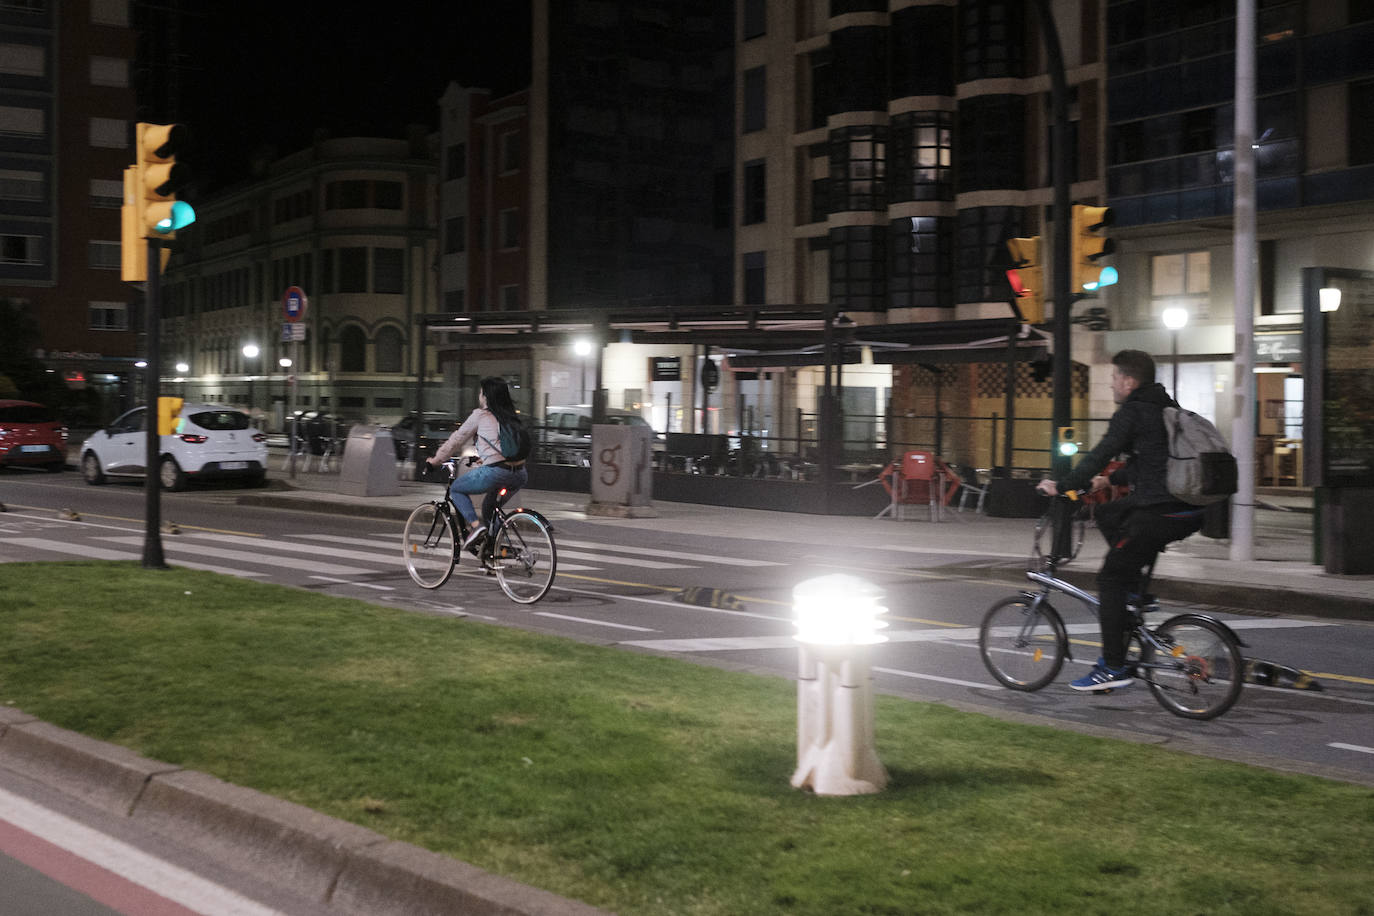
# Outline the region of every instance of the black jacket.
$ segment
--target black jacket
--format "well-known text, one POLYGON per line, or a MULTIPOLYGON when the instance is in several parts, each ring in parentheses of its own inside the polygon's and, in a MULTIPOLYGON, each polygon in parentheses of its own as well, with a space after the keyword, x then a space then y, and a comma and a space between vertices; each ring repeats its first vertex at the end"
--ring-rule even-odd
MULTIPOLYGON (((1167 489, 1168 439, 1162 416, 1163 407, 1178 406, 1160 383, 1153 383, 1136 389, 1123 401, 1111 418, 1106 435, 1058 485, 1060 490, 1087 490, 1093 477, 1100 473, 1108 463, 1120 455, 1126 455, 1125 482, 1130 485, 1130 502, 1142 506, 1169 505, 1188 506, 1172 496, 1167 489)), ((1114 477, 1113 483, 1122 482, 1119 471, 1114 477)))

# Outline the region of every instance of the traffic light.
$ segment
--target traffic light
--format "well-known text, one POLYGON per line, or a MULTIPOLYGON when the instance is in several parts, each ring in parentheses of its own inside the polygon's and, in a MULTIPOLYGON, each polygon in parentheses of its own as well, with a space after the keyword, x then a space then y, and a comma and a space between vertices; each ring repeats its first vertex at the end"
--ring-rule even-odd
POLYGON ((1079 445, 1076 439, 1076 429, 1071 426, 1058 427, 1056 448, 1059 455, 1066 456, 1072 456, 1078 453, 1079 445))
POLYGON ((1041 239, 1037 236, 1029 238, 1012 238, 1005 242, 1015 267, 1006 272, 1010 285, 1016 297, 1016 304, 1025 322, 1031 324, 1044 323, 1044 271, 1040 255, 1041 239))
POLYGON ((1073 205, 1072 210, 1072 251, 1073 289, 1091 291, 1117 283, 1118 277, 1116 268, 1104 265, 1100 261, 1113 253, 1115 248, 1113 239, 1097 234, 1113 223, 1113 211, 1107 207, 1073 205))
MULTIPOLYGON (((173 239, 176 231, 195 222, 195 213, 190 204, 176 199, 176 192, 188 182, 187 166, 176 162, 177 154, 185 142, 184 128, 179 125, 161 125, 138 122, 135 134, 135 163, 124 172, 124 204, 122 208, 122 280, 134 282, 147 280, 146 239, 173 239)), ((161 258, 163 267, 169 254, 164 250, 161 258)))
POLYGON ((162 436, 175 434, 180 412, 184 402, 182 398, 176 397, 158 397, 157 412, 158 434, 162 436))

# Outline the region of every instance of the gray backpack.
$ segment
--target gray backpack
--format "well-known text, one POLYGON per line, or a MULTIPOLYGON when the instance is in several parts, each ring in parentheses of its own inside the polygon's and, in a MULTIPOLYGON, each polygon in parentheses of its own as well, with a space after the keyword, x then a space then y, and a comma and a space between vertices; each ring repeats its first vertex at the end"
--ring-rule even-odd
POLYGON ((1203 506, 1222 501, 1237 491, 1237 463, 1222 435, 1210 421, 1196 413, 1176 407, 1165 407, 1162 412, 1168 439, 1169 453, 1167 464, 1167 490, 1177 499, 1195 505, 1203 506))

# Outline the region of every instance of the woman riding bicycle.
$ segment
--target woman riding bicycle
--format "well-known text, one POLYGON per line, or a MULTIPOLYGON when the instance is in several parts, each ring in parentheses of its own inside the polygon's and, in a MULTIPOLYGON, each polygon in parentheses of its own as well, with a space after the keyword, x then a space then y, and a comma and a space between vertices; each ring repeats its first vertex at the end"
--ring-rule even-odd
POLYGON ((454 433, 425 461, 434 467, 461 451, 470 441, 474 443, 481 465, 454 479, 449 489, 451 500, 468 527, 461 548, 471 549, 480 543, 495 506, 498 492, 503 489, 513 492, 525 486, 528 478, 524 460, 511 460, 502 455, 501 446, 501 428, 517 429, 523 424, 513 403, 506 381, 499 377, 486 377, 480 381, 477 407, 454 433), (470 496, 485 493, 481 517, 479 519, 470 496))

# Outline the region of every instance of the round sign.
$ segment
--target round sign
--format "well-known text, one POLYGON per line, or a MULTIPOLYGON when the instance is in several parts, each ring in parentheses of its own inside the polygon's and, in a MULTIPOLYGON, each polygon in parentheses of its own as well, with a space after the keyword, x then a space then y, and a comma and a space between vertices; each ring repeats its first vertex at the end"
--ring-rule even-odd
POLYGON ((283 310, 286 320, 292 322, 298 322, 304 317, 308 304, 307 296, 301 288, 294 286, 287 289, 283 297, 283 310))

